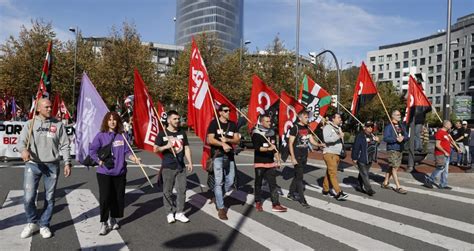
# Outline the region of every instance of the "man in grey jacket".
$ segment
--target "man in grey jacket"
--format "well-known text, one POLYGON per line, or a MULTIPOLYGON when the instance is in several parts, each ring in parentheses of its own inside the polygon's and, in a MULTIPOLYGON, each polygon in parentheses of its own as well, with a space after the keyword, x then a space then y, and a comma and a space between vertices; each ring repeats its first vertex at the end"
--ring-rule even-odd
POLYGON ((24 162, 26 162, 24 173, 24 206, 27 219, 27 224, 21 234, 21 238, 27 238, 33 235, 39 229, 43 238, 50 238, 52 234, 48 227, 51 219, 55 201, 54 196, 59 172, 60 152, 62 155, 65 163, 64 172, 65 178, 71 175, 71 162, 69 140, 64 125, 51 116, 51 102, 47 99, 39 99, 37 110, 39 114, 27 122, 22 131, 20 137, 19 151, 24 162), (45 197, 44 210, 41 216, 37 215, 36 203, 35 205, 38 186, 42 176, 45 190, 45 197), (32 132, 30 137, 30 127, 33 126, 32 132))

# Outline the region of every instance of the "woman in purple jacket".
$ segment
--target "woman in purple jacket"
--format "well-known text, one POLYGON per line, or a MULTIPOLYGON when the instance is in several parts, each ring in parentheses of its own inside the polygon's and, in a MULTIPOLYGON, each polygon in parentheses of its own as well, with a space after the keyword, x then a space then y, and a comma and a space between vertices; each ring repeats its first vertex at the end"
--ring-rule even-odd
POLYGON ((116 218, 123 217, 127 166, 126 157, 132 161, 138 163, 140 159, 136 159, 129 148, 123 135, 123 124, 118 113, 114 112, 108 112, 104 117, 101 126, 100 131, 95 137, 90 147, 89 154, 94 161, 100 165, 97 168, 97 177, 99 189, 100 220, 101 224, 99 235, 106 235, 111 229, 115 230, 119 228, 116 218), (111 156, 107 159, 101 160, 98 153, 101 148, 111 144, 111 156))

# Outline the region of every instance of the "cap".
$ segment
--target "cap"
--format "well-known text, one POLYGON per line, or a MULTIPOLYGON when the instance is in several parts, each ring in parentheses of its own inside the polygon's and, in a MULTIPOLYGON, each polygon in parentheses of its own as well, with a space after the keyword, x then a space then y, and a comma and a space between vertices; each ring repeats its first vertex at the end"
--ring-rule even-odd
POLYGON ((467 125, 468 124, 467 121, 462 121, 462 125, 467 125))
POLYGON ((364 125, 366 127, 373 127, 374 125, 375 124, 371 121, 367 121, 364 125))

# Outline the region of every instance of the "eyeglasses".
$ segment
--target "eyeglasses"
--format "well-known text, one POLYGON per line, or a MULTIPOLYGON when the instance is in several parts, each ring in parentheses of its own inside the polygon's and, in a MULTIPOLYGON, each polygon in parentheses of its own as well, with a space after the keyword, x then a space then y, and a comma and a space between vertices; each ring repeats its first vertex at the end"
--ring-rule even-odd
POLYGON ((229 109, 225 109, 221 111, 227 113, 231 111, 229 109))

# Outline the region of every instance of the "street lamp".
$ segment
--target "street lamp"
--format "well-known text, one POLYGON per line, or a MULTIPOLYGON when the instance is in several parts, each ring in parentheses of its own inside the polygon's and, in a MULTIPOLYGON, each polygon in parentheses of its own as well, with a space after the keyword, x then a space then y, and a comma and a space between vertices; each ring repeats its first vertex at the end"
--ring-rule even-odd
POLYGON ((300 33, 300 4, 301 6, 300 0, 297 0, 297 6, 296 25, 296 43, 295 62, 296 60, 295 67, 295 97, 299 96, 298 95, 298 91, 299 73, 299 53, 300 33))
POLYGON ((337 107, 337 111, 339 114, 340 110, 339 104, 340 96, 340 70, 338 61, 334 53, 330 50, 323 50, 323 51, 316 55, 314 55, 315 53, 313 52, 308 54, 315 59, 325 53, 330 53, 332 56, 336 64, 337 72, 337 100, 338 98, 337 107))
POLYGON ((241 41, 240 56, 240 70, 242 71, 243 54, 244 45, 245 46, 251 43, 251 41, 249 40, 245 40, 244 42, 242 38, 241 41))
POLYGON ((451 11, 452 1, 448 0, 447 13, 447 19, 446 40, 446 55, 445 76, 445 86, 443 102, 443 116, 445 120, 449 119, 450 115, 450 110, 449 112, 451 102, 450 101, 450 88, 449 84, 450 76, 450 59, 451 37, 451 11))
POLYGON ((73 114, 75 114, 76 107, 75 102, 75 82, 76 74, 77 56, 77 52, 78 34, 78 28, 77 25, 74 29, 74 27, 70 27, 69 30, 70 31, 75 34, 75 40, 74 59, 74 66, 72 82, 73 87, 73 91, 72 102, 74 109, 73 114))

